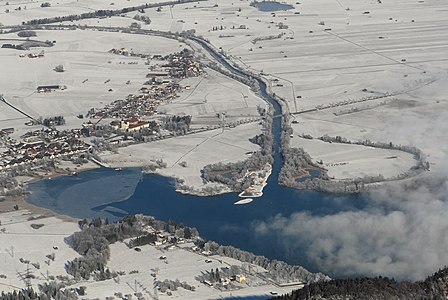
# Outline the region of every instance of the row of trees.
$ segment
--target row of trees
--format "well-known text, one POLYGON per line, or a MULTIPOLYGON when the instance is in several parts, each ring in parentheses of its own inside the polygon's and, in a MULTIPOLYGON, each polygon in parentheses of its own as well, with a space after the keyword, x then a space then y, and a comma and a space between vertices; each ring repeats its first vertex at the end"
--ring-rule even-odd
MULTIPOLYGON (((149 17, 144 15, 135 15, 133 19, 139 21, 141 21, 148 25, 152 22, 151 21, 149 17)), ((143 10, 140 12, 144 12, 143 10)))
POLYGON ((344 137, 338 136, 333 137, 325 135, 317 139, 323 140, 321 141, 332 143, 332 142, 346 144, 350 144, 361 145, 375 148, 386 149, 391 149, 405 152, 409 153, 413 155, 417 161, 415 168, 418 169, 429 170, 429 163, 426 159, 426 155, 419 149, 413 146, 396 144, 391 142, 386 143, 384 142, 374 142, 369 140, 357 141, 353 141, 349 140, 344 137))
MULTIPOLYGON (((387 143, 381 142, 373 142, 369 140, 359 141, 352 141, 340 136, 331 137, 325 134, 324 136, 317 138, 325 142, 349 144, 359 145, 383 149, 390 149, 407 152, 414 155, 414 157, 417 161, 415 166, 406 171, 389 178, 385 178, 382 174, 374 175, 367 175, 363 177, 355 178, 348 180, 341 180, 337 181, 333 180, 329 180, 326 170, 321 168, 321 176, 318 178, 311 178, 301 182, 288 179, 288 177, 281 173, 278 180, 282 180, 282 184, 292 187, 303 189, 310 189, 323 192, 346 193, 357 193, 369 189, 371 183, 376 183, 403 179, 411 177, 425 170, 429 170, 429 163, 426 159, 426 155, 419 149, 415 147, 395 144, 391 142, 387 143)), ((286 168, 289 158, 286 150, 285 167, 286 168)))
POLYGON ((166 231, 171 234, 176 238, 195 238, 198 234, 197 230, 172 221, 166 222, 153 219, 155 218, 139 215, 133 215, 125 217, 116 223, 111 224, 105 219, 98 218, 92 221, 85 219, 79 222, 81 230, 66 238, 66 243, 82 256, 66 263, 66 272, 78 279, 89 279, 93 273, 95 280, 105 280, 117 276, 117 274, 109 270, 106 266, 108 260, 110 256, 110 250, 109 245, 118 241, 122 241, 129 238, 134 238, 133 242, 128 245, 132 247, 136 245, 143 245, 154 240, 143 230, 143 226, 147 225, 152 227, 156 230, 166 231))
POLYGON ((195 291, 195 287, 191 285, 184 281, 185 282, 180 282, 178 279, 174 281, 172 280, 166 279, 163 281, 156 281, 156 283, 155 283, 158 287, 160 291, 160 292, 164 293, 168 291, 168 290, 172 291, 176 291, 178 288, 182 288, 191 291, 195 291))
POLYGON ((328 277, 320 273, 312 273, 300 266, 289 265, 283 261, 271 260, 263 256, 259 256, 249 252, 241 250, 232 246, 223 246, 211 241, 207 241, 204 245, 200 245, 205 251, 210 251, 215 254, 236 259, 242 262, 244 262, 257 265, 267 270, 266 277, 274 280, 278 283, 284 283, 300 281, 305 282, 313 282, 330 279, 328 277))
POLYGON ((45 126, 49 127, 54 126, 59 126, 64 125, 66 121, 65 120, 64 116, 57 116, 53 117, 48 117, 42 120, 42 124, 45 126))
POLYGON ((22 22, 22 25, 30 25, 47 24, 56 23, 86 19, 106 17, 110 17, 128 13, 134 11, 140 11, 145 9, 164 6, 168 6, 185 3, 201 1, 206 1, 204 0, 178 0, 176 1, 169 1, 157 3, 147 3, 142 5, 113 10, 97 10, 93 12, 85 13, 78 15, 70 15, 58 17, 37 19, 29 20, 31 21, 22 22))
POLYGON ((246 172, 260 170, 267 164, 273 164, 274 159, 272 153, 273 146, 272 125, 272 110, 268 111, 263 108, 259 108, 259 112, 263 119, 263 133, 251 138, 250 141, 260 146, 260 150, 252 155, 248 159, 234 163, 229 163, 225 164, 221 162, 205 166, 202 171, 202 177, 205 182, 215 182, 223 184, 227 186, 234 191, 241 191, 253 185, 252 178, 244 176, 248 173, 246 172))
POLYGON ((386 277, 347 279, 339 279, 322 282, 318 282, 312 283, 299 290, 294 291, 289 294, 273 298, 273 299, 284 300, 316 300, 320 299, 337 300, 391 299, 400 300, 406 300, 410 299, 419 300, 433 300, 446 299, 448 296, 448 269, 445 267, 423 281, 413 282, 398 282, 392 279, 386 277))
POLYGON ((298 187, 298 183, 297 179, 308 175, 307 169, 320 169, 320 176, 323 177, 327 176, 326 171, 321 169, 318 165, 314 163, 308 153, 307 153, 301 148, 284 148, 282 151, 284 162, 283 166, 279 174, 279 183, 286 186, 293 187, 298 187))
POLYGON ((109 244, 142 234, 141 229, 132 217, 126 217, 115 224, 106 224, 109 222, 95 220, 91 222, 85 220, 80 224, 84 229, 66 238, 66 243, 72 247, 77 252, 82 256, 66 263, 66 269, 67 273, 77 278, 89 279, 93 271, 97 275, 96 279, 106 279, 114 276, 107 271, 106 265, 110 255, 110 251, 109 244), (111 276, 106 276, 108 272, 111 276))
POLYGON ((224 75, 240 82, 250 87, 254 90, 257 91, 259 87, 258 86, 257 81, 252 78, 246 76, 242 76, 229 71, 221 67, 216 63, 214 62, 210 62, 207 66, 211 69, 212 69, 224 75))
POLYGON ((56 281, 51 281, 43 284, 39 284, 39 292, 34 291, 32 287, 20 290, 15 290, 12 292, 5 293, 3 290, 0 296, 0 300, 48 300, 55 299, 74 300, 78 299, 78 295, 84 295, 85 291, 85 287, 78 288, 76 293, 71 289, 66 289, 64 284, 55 282, 56 281))
POLYGON ((179 132, 185 134, 190 130, 190 126, 192 118, 192 116, 191 115, 183 116, 179 116, 175 115, 173 116, 169 116, 164 118, 163 128, 172 132, 179 132))
POLYGON ((39 169, 44 172, 54 170, 55 166, 54 161, 49 158, 44 158, 37 161, 22 165, 13 166, 0 172, 0 196, 15 196, 23 194, 26 192, 24 185, 19 182, 15 177, 20 176, 33 176, 37 175, 35 170, 39 169))
POLYGON ((37 36, 37 33, 35 31, 27 30, 23 30, 25 31, 21 31, 16 34, 20 37, 33 37, 37 36))

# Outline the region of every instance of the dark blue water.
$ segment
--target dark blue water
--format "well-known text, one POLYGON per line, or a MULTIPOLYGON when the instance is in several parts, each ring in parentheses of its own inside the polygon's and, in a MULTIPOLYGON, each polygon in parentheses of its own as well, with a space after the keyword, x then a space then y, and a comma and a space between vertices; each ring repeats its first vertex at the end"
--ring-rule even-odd
POLYGON ((289 4, 281 3, 274 1, 262 1, 264 2, 259 2, 255 4, 255 8, 256 7, 261 11, 266 12, 281 11, 288 10, 293 8, 293 6, 289 4))
POLYGON ((246 205, 233 205, 239 199, 236 193, 215 196, 203 197, 178 194, 174 189, 174 183, 172 179, 156 175, 143 175, 139 169, 125 169, 120 172, 109 169, 99 169, 81 173, 73 177, 60 177, 35 183, 30 186, 31 194, 28 198, 29 203, 48 208, 56 212, 78 218, 107 217, 111 220, 116 220, 126 214, 142 213, 163 220, 171 220, 197 228, 203 237, 214 240, 221 244, 234 246, 272 258, 281 259, 291 263, 304 265, 314 271, 316 267, 304 260, 304 256, 282 253, 282 248, 276 246, 277 240, 269 237, 262 240, 256 238, 253 226, 257 221, 266 221, 278 214, 289 216, 295 212, 307 212, 313 215, 326 215, 347 210, 362 209, 366 203, 364 199, 356 196, 339 197, 310 191, 300 191, 280 186, 272 182, 266 186, 263 196, 246 205))

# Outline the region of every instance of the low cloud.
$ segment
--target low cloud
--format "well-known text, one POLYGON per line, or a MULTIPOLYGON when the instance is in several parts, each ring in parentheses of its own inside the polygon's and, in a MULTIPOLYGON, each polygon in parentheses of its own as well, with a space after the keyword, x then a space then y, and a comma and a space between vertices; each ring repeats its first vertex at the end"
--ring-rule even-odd
POLYGON ((267 221, 254 223, 253 228, 257 236, 274 237, 278 245, 288 257, 301 256, 319 271, 338 277, 367 275, 372 276, 380 275, 402 279, 418 280, 423 279, 448 263, 448 184, 446 179, 431 180, 427 179, 387 187, 371 193, 369 203, 363 210, 346 211, 331 215, 317 216, 306 213, 295 213, 288 217, 279 215, 267 221))

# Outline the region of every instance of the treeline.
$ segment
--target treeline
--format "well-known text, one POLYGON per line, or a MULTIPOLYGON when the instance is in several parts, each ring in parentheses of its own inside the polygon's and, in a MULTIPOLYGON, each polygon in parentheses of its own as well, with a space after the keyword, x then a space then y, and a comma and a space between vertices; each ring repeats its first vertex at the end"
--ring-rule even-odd
POLYGON ((16 34, 20 37, 36 37, 37 35, 38 34, 34 31, 28 30, 23 30, 25 31, 21 31, 16 34))
MULTIPOLYGON (((133 19, 139 21, 141 21, 148 25, 152 22, 151 21, 149 17, 144 15, 135 15, 133 19)), ((140 12, 144 12, 142 9, 140 12)))
MULTIPOLYGON (((322 141, 330 143, 337 143, 359 145, 376 148, 385 149, 389 149, 406 152, 412 154, 416 160, 416 164, 408 170, 389 178, 385 178, 382 174, 374 175, 368 175, 356 178, 343 180, 330 180, 326 170, 319 164, 314 163, 309 155, 302 149, 289 148, 289 135, 293 133, 291 127, 285 127, 282 137, 282 152, 284 160, 284 164, 279 175, 279 183, 286 186, 301 189, 308 189, 322 192, 343 193, 358 193, 369 189, 371 184, 404 179, 412 177, 423 171, 429 170, 430 165, 426 159, 426 155, 417 147, 395 144, 391 142, 387 143, 381 142, 373 142, 369 140, 359 141, 352 141, 340 136, 331 137, 327 135, 317 138, 322 141), (320 173, 319 177, 310 178, 300 181, 296 179, 307 174, 305 168, 312 168, 319 169, 320 173)), ((314 139, 309 135, 302 135, 301 138, 314 139)))
POLYGON ((279 284, 293 282, 312 282, 328 280, 330 278, 320 273, 311 273, 301 266, 289 265, 283 261, 271 260, 263 256, 256 255, 252 253, 238 249, 232 246, 222 246, 212 241, 207 241, 202 247, 205 251, 210 251, 215 254, 236 259, 243 262, 257 265, 267 270, 265 274, 266 278, 273 280, 279 284))
POLYGON ((54 117, 48 117, 42 120, 42 124, 45 126, 49 127, 54 126, 58 126, 65 125, 66 122, 64 116, 56 116, 54 117))
POLYGON ((242 76, 232 72, 228 71, 228 70, 221 67, 215 62, 211 62, 206 65, 210 68, 228 77, 238 81, 250 87, 256 92, 259 88, 257 82, 257 81, 250 77, 246 76, 242 76))
MULTIPOLYGON (((371 184, 389 181, 399 180, 412 177, 423 171, 429 170, 429 163, 426 159, 426 155, 418 148, 411 146, 406 146, 395 144, 391 142, 387 143, 381 142, 373 142, 369 140, 361 141, 351 141, 341 136, 331 137, 325 134, 324 136, 317 138, 325 142, 334 143, 350 144, 359 145, 383 149, 389 149, 401 151, 409 153, 413 155, 417 162, 413 167, 408 170, 389 178, 385 178, 382 174, 374 175, 368 175, 347 180, 330 180, 325 170, 325 175, 318 178, 311 178, 301 182, 287 180, 283 182, 285 185, 301 189, 309 189, 322 192, 343 193, 358 193, 367 190, 371 187, 371 184)), ((305 138, 313 138, 308 136, 305 138)))
POLYGON ((205 166, 202 171, 202 177, 205 182, 214 182, 224 184, 234 191, 241 191, 249 187, 253 184, 253 179, 248 176, 244 176, 250 171, 260 170, 267 164, 273 164, 274 159, 272 153, 273 142, 272 131, 272 111, 267 112, 264 108, 259 108, 259 112, 263 119, 264 124, 263 133, 252 138, 249 140, 252 142, 259 145, 261 149, 255 153, 251 155, 251 157, 243 161, 225 164, 221 162, 205 166))
POLYGON ((110 17, 128 13, 134 11, 140 11, 145 9, 165 6, 169 6, 177 4, 190 3, 190 2, 207 1, 205 0, 178 0, 176 1, 171 1, 156 3, 147 3, 142 5, 113 10, 97 10, 93 12, 78 14, 80 15, 71 15, 49 18, 35 19, 28 21, 22 23, 22 25, 32 25, 47 24, 63 22, 72 21, 95 18, 110 17))
POLYGON ((282 154, 284 159, 284 163, 279 174, 279 183, 286 186, 291 187, 301 187, 300 182, 298 182, 298 179, 308 176, 308 169, 319 169, 321 177, 326 178, 326 171, 321 168, 316 164, 312 160, 308 153, 307 153, 301 148, 286 148, 286 147, 282 149, 282 154))
POLYGON ((20 50, 27 50, 27 48, 23 45, 18 45, 7 43, 5 44, 3 44, 1 48, 6 48, 20 50))
POLYGON ((423 281, 413 282, 400 282, 385 277, 350 279, 339 279, 322 282, 318 282, 312 283, 299 290, 294 291, 289 294, 273 298, 271 299, 286 300, 315 300, 319 299, 338 300, 362 300, 366 299, 371 300, 381 299, 402 300, 436 300, 447 299, 448 295, 448 269, 445 267, 423 281))
POLYGON ((0 296, 0 300, 16 300, 35 299, 41 299, 37 293, 31 288, 29 289, 24 289, 19 291, 13 290, 15 291, 6 293, 3 290, 0 296))
POLYGON ((376 148, 385 149, 389 149, 401 151, 409 153, 413 155, 417 161, 417 165, 413 168, 415 169, 429 170, 429 163, 426 159, 426 155, 419 149, 413 146, 395 144, 391 142, 387 143, 383 142, 374 142, 369 140, 359 141, 352 141, 340 136, 331 137, 327 135, 318 138, 318 139, 330 143, 335 142, 333 143, 352 144, 366 146, 376 148))
POLYGON ((67 273, 77 278, 89 279, 91 275, 95 272, 94 277, 99 280, 112 278, 113 277, 106 267, 107 262, 110 256, 109 244, 121 241, 127 238, 136 236, 141 234, 141 228, 137 225, 132 217, 126 217, 115 224, 108 224, 107 220, 103 221, 99 218, 92 222, 85 220, 80 222, 80 226, 85 229, 66 238, 66 243, 82 256, 66 263, 66 269, 67 273))
POLYGON ((39 176, 38 171, 49 172, 55 169, 54 161, 47 157, 46 157, 37 161, 22 165, 19 164, 0 171, 0 196, 15 196, 24 194, 26 191, 24 184, 20 183, 16 178, 18 176, 39 176))
MULTIPOLYGON (((328 178, 327 170, 315 163, 313 161, 309 154, 302 148, 290 148, 290 139, 293 134, 293 130, 290 125, 290 114, 284 112, 282 119, 281 150, 283 160, 283 164, 278 177, 278 183, 285 186, 300 189, 313 189, 317 190, 318 189, 313 187, 308 183, 323 182, 328 182, 329 176, 328 178), (310 176, 310 170, 318 170, 318 176, 310 178, 305 178, 310 176)), ((285 99, 274 95, 275 98, 282 107, 282 111, 288 111, 285 99)))
POLYGON ((74 300, 78 299, 78 295, 84 295, 86 289, 83 287, 76 289, 65 289, 65 285, 54 281, 50 281, 43 284, 39 284, 39 292, 34 291, 32 287, 20 290, 14 290, 13 292, 9 292, 5 293, 3 290, 0 296, 0 300, 49 300, 53 299, 66 300, 74 300))
POLYGON ((56 299, 73 300, 78 299, 78 295, 84 297, 86 288, 85 287, 73 288, 64 288, 67 286, 63 283, 53 281, 43 283, 38 285, 39 289, 39 299, 46 300, 56 299))
POLYGON ((312 190, 320 192, 337 193, 342 194, 350 194, 359 193, 370 189, 371 184, 383 182, 393 180, 391 179, 386 179, 382 174, 374 175, 369 175, 362 177, 350 179, 342 180, 330 180, 327 174, 326 175, 326 170, 320 169, 321 174, 324 174, 319 177, 306 178, 305 180, 301 181, 288 179, 288 176, 281 184, 290 187, 300 189, 305 189, 312 190))
POLYGON ((166 279, 163 281, 156 281, 155 284, 158 288, 161 293, 164 293, 168 291, 175 291, 179 288, 182 288, 191 291, 195 291, 195 287, 191 285, 184 281, 185 282, 180 282, 178 279, 174 281, 172 280, 166 279))
POLYGON ((172 132, 175 132, 185 134, 190 130, 190 126, 192 118, 192 116, 191 115, 183 116, 178 116, 174 115, 174 116, 167 117, 164 119, 163 128, 172 132))
POLYGON ((275 35, 263 36, 254 38, 251 42, 255 45, 257 42, 262 41, 272 40, 276 39, 280 39, 286 33, 281 33, 277 35, 275 35))
POLYGON ((149 243, 153 240, 144 229, 145 226, 149 226, 157 230, 165 231, 171 234, 176 238, 195 238, 198 234, 197 230, 172 221, 166 222, 156 220, 152 217, 140 215, 130 215, 113 224, 109 224, 108 220, 99 218, 92 220, 85 219, 79 222, 80 227, 82 230, 73 234, 65 239, 66 243, 82 256, 66 263, 66 269, 67 273, 78 279, 84 279, 88 280, 92 275, 95 280, 103 280, 115 277, 117 274, 109 270, 106 265, 110 257, 110 244, 130 238, 134 238, 128 246, 143 245, 149 243))

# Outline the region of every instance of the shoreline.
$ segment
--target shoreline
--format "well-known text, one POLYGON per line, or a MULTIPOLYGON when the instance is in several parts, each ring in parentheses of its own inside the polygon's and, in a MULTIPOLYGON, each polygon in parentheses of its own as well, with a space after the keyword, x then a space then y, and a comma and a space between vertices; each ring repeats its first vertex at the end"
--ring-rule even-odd
POLYGON ((58 213, 52 210, 31 204, 26 201, 28 193, 17 196, 5 196, 3 201, 0 201, 0 214, 9 213, 9 212, 25 210, 29 211, 32 215, 36 215, 35 217, 36 219, 54 217, 59 219, 65 222, 76 223, 79 219, 72 217, 68 215, 58 213), (14 209, 14 205, 18 205, 18 210, 14 209))
POLYGON ((29 185, 38 182, 42 180, 47 180, 50 178, 52 179, 63 176, 71 176, 71 173, 74 172, 79 173, 97 169, 98 167, 93 165, 86 166, 76 167, 76 169, 65 170, 60 168, 56 168, 50 172, 46 173, 49 175, 41 175, 33 176, 28 180, 20 181, 24 186, 25 192, 19 195, 11 196, 4 196, 0 202, 0 214, 9 212, 22 210, 24 209, 28 211, 33 214, 39 215, 39 217, 55 217, 63 221, 75 223, 80 219, 72 217, 68 215, 58 213, 50 209, 34 205, 30 203, 26 200, 31 193, 29 190, 29 185), (18 205, 18 210, 14 209, 14 205, 18 205))

